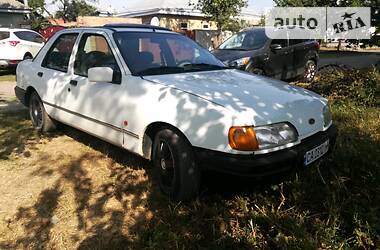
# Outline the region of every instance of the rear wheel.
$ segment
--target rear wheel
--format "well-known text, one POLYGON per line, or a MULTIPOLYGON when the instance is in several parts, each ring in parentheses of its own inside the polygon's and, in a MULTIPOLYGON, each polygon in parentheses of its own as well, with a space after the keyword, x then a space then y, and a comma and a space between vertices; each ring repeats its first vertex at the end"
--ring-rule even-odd
POLYGON ((196 197, 199 191, 200 181, 200 172, 195 161, 191 146, 187 140, 178 132, 169 128, 164 128, 157 133, 154 140, 153 149, 153 163, 157 179, 158 179, 161 190, 172 199, 177 200, 188 200, 196 197))
POLYGON ((29 112, 32 123, 34 127, 38 132, 42 132, 42 133, 51 131, 55 129, 56 125, 54 121, 50 118, 46 112, 42 102, 37 93, 33 92, 30 97, 29 100, 29 112))

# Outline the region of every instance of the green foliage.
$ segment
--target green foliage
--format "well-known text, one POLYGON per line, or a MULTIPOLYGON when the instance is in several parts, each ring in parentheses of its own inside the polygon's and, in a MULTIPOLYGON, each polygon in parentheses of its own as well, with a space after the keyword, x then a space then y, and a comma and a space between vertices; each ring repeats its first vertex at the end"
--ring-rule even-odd
POLYGON ((29 0, 28 3, 28 4, 32 11, 30 16, 32 29, 37 30, 38 30, 45 27, 45 26, 49 25, 49 23, 46 17, 43 15, 46 11, 45 4, 45 0, 29 0))
POLYGON ((230 31, 234 32, 238 32, 243 29, 246 28, 251 27, 251 26, 247 21, 243 20, 232 20, 224 26, 224 29, 230 31))
POLYGON ((332 74, 324 74, 317 78, 311 87, 312 90, 337 101, 349 101, 358 105, 370 106, 375 107, 380 107, 380 73, 374 69, 367 71, 354 70, 340 71, 336 71, 332 74))
POLYGON ((219 31, 223 30, 230 25, 235 22, 233 18, 240 14, 242 8, 247 7, 247 0, 201 0, 193 6, 199 10, 206 15, 209 16, 210 20, 215 21, 217 25, 219 31))
POLYGON ((333 0, 274 0, 276 6, 283 7, 314 7, 331 6, 329 7, 337 6, 337 2, 339 1, 333 0))
POLYGON ((84 0, 54 0, 55 3, 59 1, 62 5, 55 15, 56 18, 62 18, 66 21, 76 21, 78 16, 93 16, 97 14, 97 10, 94 6, 90 5, 84 0))

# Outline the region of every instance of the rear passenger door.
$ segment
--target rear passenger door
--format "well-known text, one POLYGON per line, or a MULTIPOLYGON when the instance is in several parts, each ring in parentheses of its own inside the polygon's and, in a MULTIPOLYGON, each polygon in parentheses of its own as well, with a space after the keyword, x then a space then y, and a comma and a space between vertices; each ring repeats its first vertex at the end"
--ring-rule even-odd
POLYGON ((290 46, 293 50, 294 71, 295 76, 301 73, 303 73, 306 62, 306 56, 309 50, 306 43, 307 40, 303 39, 290 39, 289 42, 290 42, 290 46))
POLYGON ((37 89, 38 93, 43 101, 48 112, 54 118, 59 119, 59 115, 61 114, 57 108, 65 105, 65 101, 67 90, 67 86, 71 78, 70 65, 70 61, 73 49, 78 37, 78 33, 67 33, 59 36, 53 43, 45 55, 40 65, 37 69, 30 77, 31 77, 30 81, 34 83, 34 85, 37 89))
POLYGON ((29 31, 17 31, 13 33, 22 41, 19 46, 22 46, 24 50, 31 53, 33 57, 35 57, 44 44, 44 39, 42 36, 35 32, 29 31))
POLYGON ((72 77, 70 81, 70 90, 66 108, 76 115, 76 120, 73 125, 115 144, 122 145, 123 141, 123 135, 122 130, 123 126, 123 122, 126 118, 125 112, 126 108, 125 92, 123 88, 121 76, 121 64, 115 56, 115 52, 112 48, 112 44, 107 34, 102 32, 92 33, 84 32, 81 37, 75 57, 72 77), (94 67, 109 67, 113 69, 114 73, 113 81, 111 83, 107 82, 90 82, 88 79, 88 70, 94 67))
POLYGON ((282 79, 286 79, 288 78, 293 67, 293 59, 291 49, 288 43, 288 39, 275 39, 271 41, 271 45, 277 44, 281 45, 282 49, 280 50, 272 50, 270 47, 269 50, 270 58, 268 63, 268 67, 269 67, 271 72, 268 74, 275 77, 275 78, 282 79))

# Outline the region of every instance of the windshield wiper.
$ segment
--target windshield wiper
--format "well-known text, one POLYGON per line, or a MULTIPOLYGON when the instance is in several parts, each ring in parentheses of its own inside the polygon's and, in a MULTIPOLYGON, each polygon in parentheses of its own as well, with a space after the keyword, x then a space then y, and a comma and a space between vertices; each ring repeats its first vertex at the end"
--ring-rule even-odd
POLYGON ((185 70, 202 69, 210 70, 213 69, 213 70, 220 69, 227 69, 227 67, 213 64, 201 63, 195 63, 193 64, 187 64, 183 66, 185 70))
POLYGON ((182 67, 178 67, 160 66, 162 67, 157 67, 149 68, 142 70, 136 73, 136 75, 142 76, 147 75, 167 74, 175 73, 179 73, 184 72, 184 69, 182 67))
POLYGON ((222 49, 219 50, 226 50, 241 51, 248 51, 251 49, 241 48, 231 48, 225 49, 226 48, 222 49))

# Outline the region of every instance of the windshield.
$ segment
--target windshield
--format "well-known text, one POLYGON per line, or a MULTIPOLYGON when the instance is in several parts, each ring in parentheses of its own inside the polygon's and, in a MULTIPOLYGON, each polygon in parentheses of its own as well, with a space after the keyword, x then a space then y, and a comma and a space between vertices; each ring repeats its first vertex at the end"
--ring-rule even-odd
POLYGON ((224 64, 217 59, 207 50, 203 48, 190 39, 182 35, 169 33, 147 32, 117 32, 114 36, 122 55, 128 66, 132 74, 141 76, 148 75, 168 74, 177 73, 225 69, 224 64))
POLYGON ((268 38, 265 33, 265 32, 264 28, 259 30, 255 30, 240 32, 234 35, 225 41, 225 42, 220 45, 219 49, 226 50, 254 50, 262 48, 268 40, 268 38))

